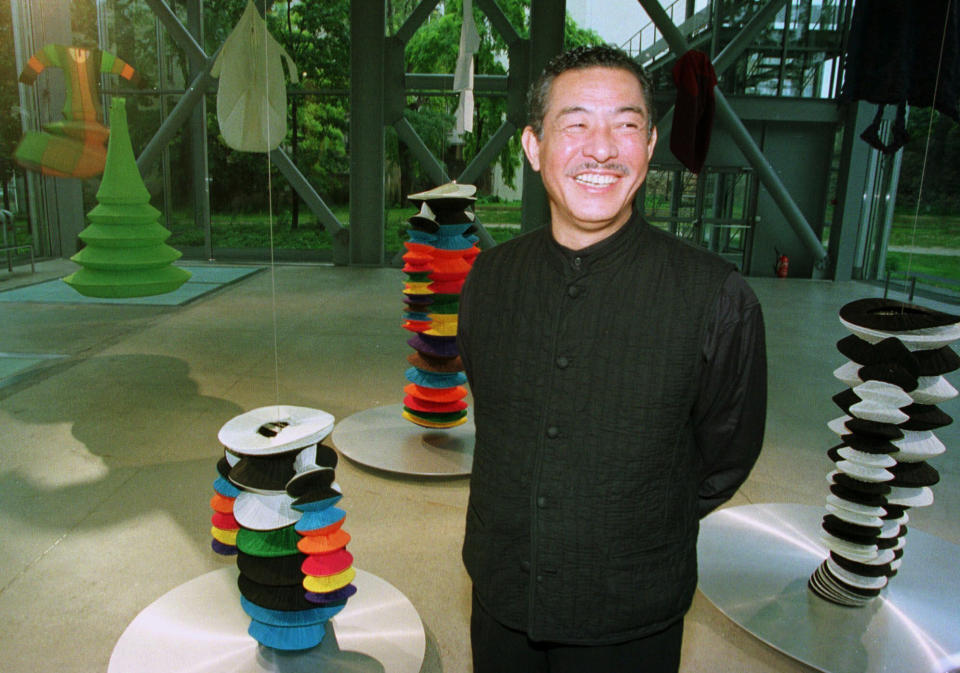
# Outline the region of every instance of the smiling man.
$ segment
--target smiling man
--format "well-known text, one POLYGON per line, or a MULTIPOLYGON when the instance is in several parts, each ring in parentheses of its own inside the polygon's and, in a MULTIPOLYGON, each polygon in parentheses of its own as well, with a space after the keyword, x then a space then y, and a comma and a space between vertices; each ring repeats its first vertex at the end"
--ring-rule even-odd
POLYGON ((471 627, 474 673, 601 672, 673 673, 678 670, 684 618, 696 587, 696 544, 699 519, 730 498, 749 474, 762 444, 766 401, 766 369, 762 310, 738 271, 722 259, 649 226, 633 206, 657 142, 651 85, 643 70, 618 49, 579 48, 555 57, 531 89, 529 125, 523 130, 523 147, 532 168, 540 173, 550 202, 550 221, 541 228, 480 254, 462 291, 457 341, 473 394, 476 435, 463 557, 474 587, 471 627))

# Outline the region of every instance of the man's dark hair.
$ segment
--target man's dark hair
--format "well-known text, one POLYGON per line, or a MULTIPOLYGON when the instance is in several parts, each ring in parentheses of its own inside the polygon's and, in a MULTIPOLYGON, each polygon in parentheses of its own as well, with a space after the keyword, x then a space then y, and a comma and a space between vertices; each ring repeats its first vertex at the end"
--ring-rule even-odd
POLYGON ((595 46, 577 47, 554 56, 547 64, 540 75, 530 88, 528 94, 528 123, 533 129, 538 138, 542 138, 543 124, 551 88, 556 77, 566 71, 596 67, 618 68, 628 71, 636 77, 640 85, 648 115, 648 134, 652 132, 655 125, 655 110, 653 102, 653 86, 652 82, 641 66, 621 49, 607 45, 595 46))

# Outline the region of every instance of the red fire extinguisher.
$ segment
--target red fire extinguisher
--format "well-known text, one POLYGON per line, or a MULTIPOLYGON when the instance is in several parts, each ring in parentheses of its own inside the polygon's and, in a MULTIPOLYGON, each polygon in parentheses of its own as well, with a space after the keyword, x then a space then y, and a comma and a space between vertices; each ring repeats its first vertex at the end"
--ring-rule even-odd
POLYGON ((788 276, 789 266, 789 259, 786 255, 781 253, 777 249, 776 253, 777 257, 775 267, 776 276, 780 278, 785 278, 788 276))

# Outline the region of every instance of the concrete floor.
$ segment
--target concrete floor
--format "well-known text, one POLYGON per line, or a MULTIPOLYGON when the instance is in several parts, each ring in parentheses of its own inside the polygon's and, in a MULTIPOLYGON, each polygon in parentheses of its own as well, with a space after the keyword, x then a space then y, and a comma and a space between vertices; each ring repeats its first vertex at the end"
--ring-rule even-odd
MULTIPOLYGON (((216 461, 222 454, 216 432, 232 416, 275 402, 325 409, 341 420, 358 411, 401 401, 408 348, 400 323, 402 275, 398 270, 285 265, 259 273, 181 307, 75 304, 0 303, 0 354, 61 354, 0 382, 0 618, 3 626, 0 670, 10 673, 105 671, 114 645, 132 619, 158 597, 189 580, 230 563, 209 548, 209 500, 216 461), (275 287, 277 329, 274 333, 272 302, 275 287)), ((429 479, 392 476, 342 460, 337 471, 356 565, 387 580, 405 594, 418 610, 428 635, 424 673, 469 671, 469 583, 459 556, 467 494, 465 478, 429 479)), ((877 288, 852 282, 758 279, 751 281, 765 308, 769 351, 770 410, 764 450, 752 476, 730 504, 780 502, 822 505, 826 494, 824 476, 832 467, 824 452, 835 440, 825 423, 840 414, 829 398, 843 388, 831 374, 843 361, 833 344, 846 334, 835 316, 846 301, 878 294, 877 288)), ((798 673, 811 670, 748 635, 698 594, 686 621, 682 670, 686 673, 798 673)), ((933 507, 911 510, 911 525, 960 545, 960 422, 937 432, 951 451, 932 462, 942 473, 933 507)), ((71 262, 41 262, 35 275, 26 267, 0 271, 0 290, 61 276, 77 268, 71 262)), ((960 403, 955 399, 940 408, 960 419, 960 403)), ((957 581, 957 567, 948 570, 947 581, 957 581)))

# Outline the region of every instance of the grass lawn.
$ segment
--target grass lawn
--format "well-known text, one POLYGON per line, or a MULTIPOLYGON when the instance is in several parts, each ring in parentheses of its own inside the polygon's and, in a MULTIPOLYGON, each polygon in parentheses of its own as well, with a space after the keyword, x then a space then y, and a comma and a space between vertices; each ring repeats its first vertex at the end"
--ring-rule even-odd
POLYGON ((913 211, 906 211, 898 209, 894 216, 892 224, 889 245, 895 246, 960 248, 960 215, 921 215, 915 219, 913 211))
MULTIPOLYGON (((890 234, 889 245, 923 249, 928 248, 942 248, 960 251, 960 216, 952 215, 924 215, 914 218, 914 212, 898 210, 894 216, 890 234)), ((886 269, 897 274, 919 273, 960 282, 960 255, 938 255, 919 252, 887 250, 886 269)), ((958 284, 939 283, 935 280, 920 279, 921 283, 950 289, 954 292, 960 291, 958 284)))
MULTIPOLYGON (((270 248, 270 224, 267 215, 260 213, 246 214, 213 214, 211 220, 211 234, 215 248, 270 248)), ((273 221, 273 245, 275 249, 326 250, 332 248, 332 239, 309 211, 303 209, 300 214, 299 225, 296 230, 291 229, 289 211, 275 213, 273 221)), ((519 232, 520 204, 478 204, 474 210, 496 242, 510 239, 519 232)), ((407 238, 407 219, 417 212, 412 208, 391 208, 386 211, 385 248, 389 251, 401 250, 407 238)), ((191 216, 187 212, 173 216, 170 226, 173 235, 168 242, 175 247, 198 247, 204 245, 203 232, 195 227, 191 216)), ((348 226, 349 220, 349 206, 331 208, 338 220, 348 226)))
MULTIPOLYGON (((958 281, 952 286, 955 291, 960 291, 960 256, 935 255, 904 252, 888 251, 886 269, 899 274, 920 273, 958 281)), ((930 284, 936 284, 931 281, 924 281, 930 284)), ((943 285, 947 287, 952 287, 948 284, 943 285)))
MULTIPOLYGON (((913 212, 903 209, 895 212, 889 239, 890 246, 903 246, 915 248, 943 248, 960 250, 960 215, 922 215, 915 218, 913 212)), ((270 230, 267 215, 263 213, 214 214, 211 219, 214 248, 239 248, 268 249, 270 245, 270 230)), ((301 212, 300 225, 297 230, 291 230, 289 211, 274 213, 273 230, 274 249, 293 250, 329 250, 332 246, 331 238, 305 207, 301 212)), ((887 269, 901 274, 911 272, 960 281, 960 256, 887 250, 887 269)), ((487 203, 480 201, 474 206, 477 216, 497 242, 508 240, 519 233, 521 211, 520 202, 495 202, 487 203)), ((412 207, 390 208, 386 213, 385 248, 390 254, 402 249, 407 237, 407 219, 416 212, 412 207)), ((204 241, 203 232, 194 226, 191 212, 182 212, 174 215, 169 226, 173 234, 167 242, 175 247, 203 247, 204 241)), ((349 219, 349 206, 339 206, 332 209, 339 220, 347 225, 349 219)), ((17 228, 17 241, 29 239, 24 219, 17 228)), ((944 285, 956 291, 956 286, 944 285)))

